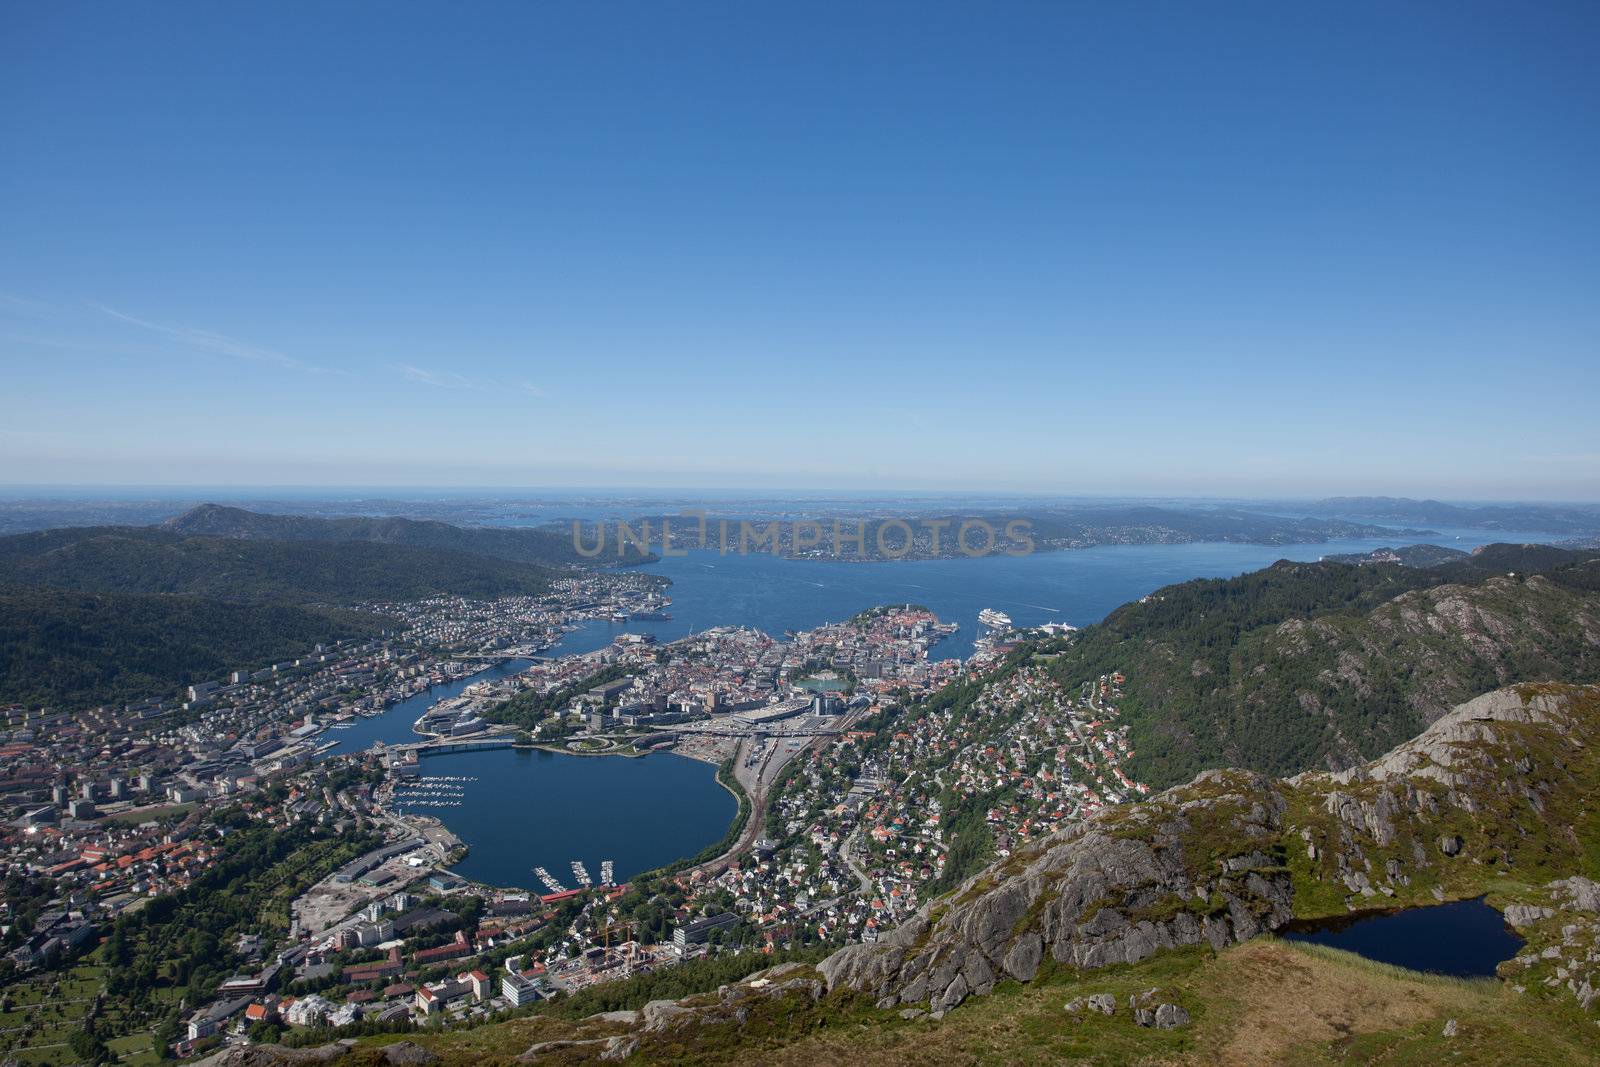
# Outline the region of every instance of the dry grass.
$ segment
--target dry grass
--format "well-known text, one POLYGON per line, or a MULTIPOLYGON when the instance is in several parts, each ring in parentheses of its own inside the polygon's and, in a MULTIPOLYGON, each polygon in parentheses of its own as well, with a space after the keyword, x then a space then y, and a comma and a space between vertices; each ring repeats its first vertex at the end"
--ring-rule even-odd
MULTIPOLYGON (((989 996, 970 999, 942 1021, 906 1020, 858 1001, 828 998, 814 1008, 798 998, 773 1002, 757 1009, 744 1027, 728 1024, 690 1028, 646 1042, 629 1064, 769 1064, 773 1067, 971 1065, 1017 1067, 1045 1063, 1189 1067, 1382 1063, 1394 1067, 1437 1067, 1441 1064, 1600 1064, 1600 1028, 1568 999, 1519 995, 1495 980, 1462 980, 1419 974, 1325 948, 1262 938, 1215 955, 1204 948, 1165 953, 1138 965, 1082 974, 1065 973, 1024 985, 1007 982, 989 996), (1132 1022, 1126 996, 1151 988, 1192 1012, 1193 1024, 1172 1032, 1141 1028, 1132 1022), (1119 1001, 1115 1015, 1070 1015, 1062 1009, 1067 999, 1097 992, 1113 992, 1119 1001), (1460 1036, 1443 1038, 1443 1023, 1459 1019, 1460 1036)), ((417 1038, 445 1055, 444 1067, 504 1063, 532 1042, 589 1030, 553 1020, 527 1020, 471 1032, 417 1038)), ((573 1049, 551 1055, 551 1063, 587 1062, 593 1051, 573 1049)))

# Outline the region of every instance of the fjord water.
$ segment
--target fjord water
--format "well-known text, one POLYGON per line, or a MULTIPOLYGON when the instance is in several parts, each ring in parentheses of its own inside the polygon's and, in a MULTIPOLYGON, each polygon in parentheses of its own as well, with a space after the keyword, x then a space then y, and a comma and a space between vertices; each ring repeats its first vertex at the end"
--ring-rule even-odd
POLYGON ((464 678, 434 686, 393 705, 381 714, 370 718, 356 718, 348 728, 330 729, 322 737, 339 743, 337 747, 327 751, 326 756, 355 754, 369 749, 377 741, 391 746, 424 740, 412 730, 412 724, 437 702, 458 696, 468 686, 476 682, 505 677, 518 673, 532 665, 533 661, 528 659, 510 659, 496 666, 464 678))
POLYGON ((738 810, 733 796, 715 781, 716 767, 670 753, 655 753, 639 758, 567 755, 540 751, 501 749, 488 752, 429 755, 423 760, 422 775, 476 778, 464 784, 460 808, 422 810, 418 813, 437 816, 470 847, 467 857, 453 869, 463 876, 489 884, 547 891, 532 870, 542 865, 566 887, 576 888, 569 864, 578 859, 598 881, 601 860, 613 860, 617 882, 699 851, 724 833, 738 810))
POLYGON ((1005 612, 1021 627, 1055 621, 1081 627, 1098 621, 1115 608, 1166 585, 1198 578, 1230 577, 1271 565, 1281 559, 1313 561, 1327 555, 1359 553, 1417 542, 1467 549, 1490 542, 1550 541, 1549 534, 1449 528, 1425 536, 1392 536, 1285 545, 1218 543, 1115 545, 1012 556, 871 562, 782 559, 763 553, 746 554, 693 551, 640 568, 671 579, 672 620, 630 620, 625 625, 594 621, 568 636, 548 653, 561 656, 601 648, 624 631, 653 634, 664 643, 713 626, 745 625, 780 638, 785 631, 810 629, 882 603, 919 603, 961 629, 931 650, 934 658, 966 657, 972 653, 979 611, 988 606, 1005 612))
POLYGON ((1516 956, 1524 943, 1507 926, 1502 914, 1478 898, 1452 903, 1292 926, 1282 934, 1287 940, 1309 942, 1349 951, 1373 960, 1417 970, 1461 977, 1494 977, 1498 963, 1516 956))
MULTIPOLYGON (((714 626, 744 624, 780 639, 785 631, 809 629, 882 603, 919 602, 961 629, 931 651, 937 659, 969 655, 978 632, 977 613, 986 606, 1003 610, 1022 626, 1060 621, 1079 626, 1095 623, 1113 609, 1165 585, 1197 578, 1234 576, 1286 558, 1304 560, 1423 541, 1468 549, 1488 542, 1550 540, 1548 535, 1476 530, 1447 530, 1430 537, 1393 537, 1280 546, 1222 543, 1113 546, 1012 557, 859 563, 702 552, 668 558, 643 569, 671 578, 672 620, 589 621, 546 652, 552 657, 600 649, 624 631, 651 633, 665 642, 714 626)), ((542 865, 570 886, 569 862, 580 858, 597 877, 599 859, 614 859, 618 879, 696 852, 723 835, 737 808, 714 778, 714 767, 665 754, 636 759, 501 751, 428 757, 423 774, 475 776, 459 808, 431 809, 471 849, 460 873, 494 884, 538 889, 531 867, 542 865)), ((378 739, 390 744, 416 740, 410 725, 433 703, 457 694, 473 680, 519 672, 529 661, 515 660, 480 675, 433 688, 351 728, 326 735, 341 742, 335 753, 359 751, 378 739)))

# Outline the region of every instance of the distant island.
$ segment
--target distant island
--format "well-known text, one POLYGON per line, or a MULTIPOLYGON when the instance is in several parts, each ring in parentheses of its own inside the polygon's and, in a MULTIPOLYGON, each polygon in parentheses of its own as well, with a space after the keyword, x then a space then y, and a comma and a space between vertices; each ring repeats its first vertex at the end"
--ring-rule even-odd
POLYGON ((903 559, 950 559, 998 554, 1018 555, 1110 545, 1187 544, 1205 542, 1276 545, 1315 544, 1335 539, 1428 536, 1434 531, 1381 526, 1339 518, 1309 518, 1266 514, 1238 508, 1087 505, 1044 507, 1038 505, 1010 510, 993 509, 896 515, 826 512, 783 517, 740 515, 659 514, 632 520, 551 524, 547 531, 566 530, 583 553, 597 560, 614 560, 646 543, 655 554, 695 549, 740 553, 763 552, 800 560, 838 559, 867 562, 903 559))

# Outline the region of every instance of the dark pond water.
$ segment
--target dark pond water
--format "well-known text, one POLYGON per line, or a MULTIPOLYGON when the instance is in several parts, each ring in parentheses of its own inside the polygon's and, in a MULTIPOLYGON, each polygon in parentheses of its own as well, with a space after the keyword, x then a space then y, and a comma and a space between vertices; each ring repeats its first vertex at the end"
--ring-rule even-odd
POLYGON ((1498 964, 1518 954, 1524 942, 1508 928, 1501 913, 1477 898, 1440 905, 1296 924, 1279 933, 1284 939, 1314 943, 1353 952, 1366 958, 1415 970, 1461 977, 1493 977, 1498 964))

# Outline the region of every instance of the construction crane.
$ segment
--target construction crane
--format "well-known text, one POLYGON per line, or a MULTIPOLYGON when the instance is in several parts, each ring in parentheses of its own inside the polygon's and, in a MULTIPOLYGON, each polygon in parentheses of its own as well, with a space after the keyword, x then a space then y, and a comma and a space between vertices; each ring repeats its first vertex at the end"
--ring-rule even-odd
MULTIPOLYGON (((610 939, 612 931, 619 929, 625 931, 628 936, 618 944, 625 944, 634 940, 633 933, 636 926, 636 920, 609 922, 599 931, 603 936, 604 951, 606 956, 610 956, 610 939)), ((624 957, 624 976, 631 975, 632 963, 632 953, 624 957)))

